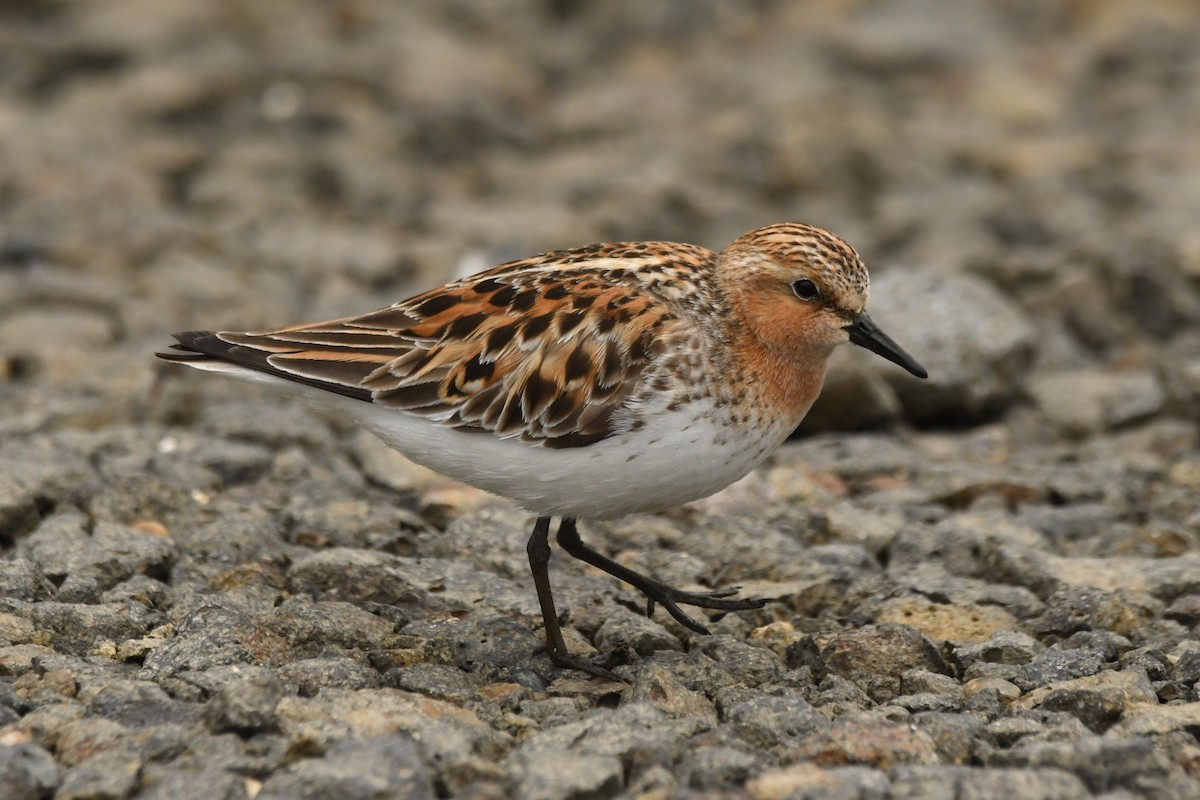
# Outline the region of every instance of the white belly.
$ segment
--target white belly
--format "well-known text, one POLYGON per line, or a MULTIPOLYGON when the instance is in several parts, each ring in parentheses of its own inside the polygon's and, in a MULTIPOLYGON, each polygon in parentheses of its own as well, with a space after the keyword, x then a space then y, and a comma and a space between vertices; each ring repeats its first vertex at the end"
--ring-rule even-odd
POLYGON ((767 426, 735 425, 707 399, 690 403, 676 410, 667 410, 665 398, 661 406, 646 410, 646 424, 641 430, 621 433, 584 447, 553 449, 495 437, 489 433, 460 431, 438 425, 424 418, 312 388, 264 374, 222 364, 208 368, 269 385, 282 392, 346 415, 413 461, 452 478, 512 500, 538 515, 568 516, 589 519, 612 519, 632 513, 660 510, 708 496, 746 475, 790 434, 798 420, 775 421, 767 426))
POLYGON ((639 431, 619 434, 582 448, 551 449, 480 433, 456 431, 404 413, 348 399, 337 407, 410 459, 450 477, 513 500, 534 513, 605 520, 636 512, 659 510, 705 497, 740 479, 761 462, 790 433, 790 427, 780 431, 737 431, 720 426, 712 407, 695 407, 660 414, 639 431))

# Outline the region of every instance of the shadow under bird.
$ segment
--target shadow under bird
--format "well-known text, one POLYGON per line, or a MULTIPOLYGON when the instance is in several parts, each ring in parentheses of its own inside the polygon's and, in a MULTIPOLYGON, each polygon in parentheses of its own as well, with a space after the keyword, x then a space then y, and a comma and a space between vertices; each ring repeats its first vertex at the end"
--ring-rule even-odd
POLYGON ((561 517, 555 540, 568 553, 632 585, 646 596, 648 615, 658 603, 686 628, 708 633, 680 604, 727 611, 760 608, 766 601, 733 598, 737 590, 687 592, 612 561, 581 541, 576 519, 600 520, 663 509, 710 495, 748 474, 796 428, 820 392, 831 351, 848 340, 925 379, 926 370, 867 316, 868 273, 857 253, 841 239, 817 227, 786 222, 750 231, 718 254, 694 245, 664 242, 611 243, 557 251, 505 264, 363 315, 260 332, 179 332, 172 351, 156 354, 167 361, 262 382, 345 414, 413 461, 460 481, 513 500, 538 516, 526 546, 552 663, 611 678, 607 669, 570 654, 562 636, 548 575, 550 519, 561 517))

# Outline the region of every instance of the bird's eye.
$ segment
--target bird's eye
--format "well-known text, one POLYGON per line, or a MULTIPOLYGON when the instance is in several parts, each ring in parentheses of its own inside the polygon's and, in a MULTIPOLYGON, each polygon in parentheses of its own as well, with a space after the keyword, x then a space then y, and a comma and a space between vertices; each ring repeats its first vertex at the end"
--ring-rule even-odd
POLYGON ((794 282, 792 286, 794 292, 798 298, 808 301, 814 300, 819 297, 820 292, 815 282, 810 279, 801 279, 794 282))

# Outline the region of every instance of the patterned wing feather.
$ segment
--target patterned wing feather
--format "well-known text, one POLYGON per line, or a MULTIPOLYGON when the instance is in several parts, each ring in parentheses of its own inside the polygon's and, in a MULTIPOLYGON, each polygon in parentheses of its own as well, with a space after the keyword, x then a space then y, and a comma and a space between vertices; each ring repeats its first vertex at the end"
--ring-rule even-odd
MULTIPOLYGON (((614 433, 614 416, 638 385, 640 376, 659 354, 680 323, 669 305, 634 281, 609 281, 586 269, 521 269, 518 261, 363 316, 260 333, 209 333, 202 352, 229 361, 237 353, 243 365, 410 413, 462 430, 486 432, 558 448, 585 446, 614 433)), ((199 349, 194 341, 179 339, 186 350, 199 349)))

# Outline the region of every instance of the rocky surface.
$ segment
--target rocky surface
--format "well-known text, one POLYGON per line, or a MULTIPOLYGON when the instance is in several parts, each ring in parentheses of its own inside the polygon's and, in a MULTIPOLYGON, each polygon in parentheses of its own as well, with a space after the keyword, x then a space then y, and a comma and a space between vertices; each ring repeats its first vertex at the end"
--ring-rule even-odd
POLYGON ((918 798, 1186 798, 1200 795, 1200 192, 1200 8, 1182 0, 1095 2, 499 2, 173 3, 24 0, 0 8, 0 796, 8 798, 918 798), (361 311, 508 257, 604 239, 666 238, 719 246, 748 229, 788 218, 826 225, 856 244, 873 270, 872 316, 930 367, 925 384, 862 352, 838 352, 825 394, 796 439, 745 481, 689 508, 581 527, 588 542, 624 563, 693 589, 736 584, 771 601, 762 611, 709 615, 710 637, 693 634, 610 578, 556 554, 551 570, 570 647, 614 660, 619 684, 550 667, 524 554, 529 515, 411 465, 341 421, 247 386, 166 367, 150 357, 176 329, 267 326, 361 311))

